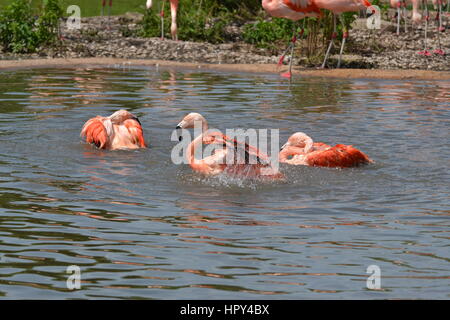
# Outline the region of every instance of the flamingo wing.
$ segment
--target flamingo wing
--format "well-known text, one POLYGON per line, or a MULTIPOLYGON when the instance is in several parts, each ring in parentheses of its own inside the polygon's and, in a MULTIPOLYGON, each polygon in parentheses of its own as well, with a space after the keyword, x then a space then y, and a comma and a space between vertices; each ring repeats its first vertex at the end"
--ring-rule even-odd
POLYGON ((254 165, 269 166, 269 157, 254 147, 245 142, 238 141, 237 139, 232 139, 227 136, 220 133, 215 133, 214 139, 211 143, 220 144, 228 151, 232 150, 233 160, 233 164, 248 165, 254 165))
POLYGON ((314 150, 325 150, 331 147, 331 146, 328 145, 324 143, 320 142, 314 142, 313 144, 314 150))
POLYGON ((315 13, 319 15, 321 15, 321 11, 320 10, 314 2, 315 1, 309 0, 282 0, 284 4, 292 10, 298 12, 300 12, 308 14, 315 13))
POLYGON ((306 162, 311 166, 336 167, 353 167, 372 162, 367 155, 350 145, 339 144, 323 151, 316 151, 311 153, 306 156, 306 162))
POLYGON ((127 129, 130 135, 130 139, 132 143, 137 145, 141 147, 141 148, 145 148, 146 147, 145 138, 144 140, 143 130, 141 125, 138 119, 134 119, 128 119, 123 122, 123 124, 127 129))
POLYGON ((98 116, 88 120, 84 125, 81 132, 80 136, 86 138, 86 142, 91 143, 101 149, 106 148, 106 144, 108 143, 108 134, 103 122, 104 118, 100 116, 98 116))

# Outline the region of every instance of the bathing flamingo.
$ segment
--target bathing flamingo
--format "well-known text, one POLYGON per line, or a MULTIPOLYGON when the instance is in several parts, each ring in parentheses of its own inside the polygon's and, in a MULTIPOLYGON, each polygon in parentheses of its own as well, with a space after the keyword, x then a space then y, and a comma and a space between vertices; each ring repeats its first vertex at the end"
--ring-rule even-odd
MULTIPOLYGON (((178 40, 177 31, 177 12, 178 8, 179 0, 168 0, 170 1, 171 13, 171 30, 172 40, 178 40)), ((161 38, 164 39, 164 8, 165 0, 163 0, 160 14, 161 18, 161 38)), ((147 0, 146 5, 147 9, 150 9, 152 6, 152 0, 147 0)))
MULTIPOLYGON (((328 46, 322 66, 324 68, 330 52, 333 42, 337 35, 336 30, 336 17, 345 12, 355 12, 369 8, 372 4, 367 0, 312 0, 317 7, 321 9, 325 9, 329 10, 333 12, 333 30, 332 37, 328 46)), ((343 38, 341 46, 337 68, 339 68, 341 63, 341 58, 346 40, 348 37, 348 31, 347 27, 343 22, 343 38)))
POLYGON ((285 145, 282 146, 279 156, 279 161, 285 163, 296 165, 318 166, 327 167, 339 167, 341 168, 358 166, 362 164, 367 164, 373 162, 362 152, 350 145, 337 144, 336 146, 332 147, 323 143, 314 143, 312 138, 301 132, 297 132, 290 137, 285 145))
MULTIPOLYGON (((297 21, 306 17, 318 17, 322 15, 318 7, 314 5, 313 0, 262 0, 262 5, 267 13, 274 17, 282 18, 286 18, 295 21, 297 21)), ((291 56, 289 66, 289 71, 281 75, 284 77, 291 78, 292 74, 291 70, 292 70, 293 55, 296 42, 297 38, 296 30, 295 30, 290 44, 286 50, 282 55, 280 59, 278 64, 281 65, 287 52, 290 50, 291 52, 291 56)), ((302 36, 304 31, 303 27, 298 35, 298 36, 302 36)))
POLYGON ((186 152, 186 156, 189 164, 193 170, 206 175, 215 175, 224 173, 235 176, 256 177, 282 178, 281 173, 270 165, 268 157, 256 148, 245 143, 239 142, 228 137, 217 131, 208 130, 208 124, 205 118, 199 113, 188 113, 176 127, 176 129, 184 129, 193 128, 197 125, 201 126, 202 133, 192 141, 190 143, 186 152), (201 159, 196 159, 195 154, 203 144, 215 144, 217 147, 212 154, 201 159), (239 158, 238 155, 244 155, 244 158, 239 158))
POLYGON ((136 117, 131 113, 122 109, 107 117, 97 116, 88 120, 83 127, 80 136, 85 137, 86 142, 94 144, 97 147, 101 149, 113 150, 118 149, 130 149, 145 148, 146 146, 141 125, 137 117, 136 117))

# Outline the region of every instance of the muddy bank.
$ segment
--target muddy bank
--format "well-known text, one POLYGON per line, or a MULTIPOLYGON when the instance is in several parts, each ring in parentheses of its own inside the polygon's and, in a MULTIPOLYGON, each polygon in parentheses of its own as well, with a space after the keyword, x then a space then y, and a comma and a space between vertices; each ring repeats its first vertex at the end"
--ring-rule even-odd
MULTIPOLYGON (((132 66, 148 66, 157 67, 163 69, 170 69, 211 70, 231 72, 270 73, 278 73, 287 67, 279 69, 276 64, 213 64, 199 63, 179 62, 162 60, 144 59, 99 58, 56 58, 52 59, 5 60, 0 60, 0 70, 26 69, 35 68, 47 68, 65 67, 69 68, 90 67, 101 67, 128 68, 132 66)), ((435 80, 450 80, 450 72, 444 71, 420 70, 377 70, 355 69, 343 69, 300 69, 293 72, 295 76, 303 76, 360 79, 400 79, 435 80)))

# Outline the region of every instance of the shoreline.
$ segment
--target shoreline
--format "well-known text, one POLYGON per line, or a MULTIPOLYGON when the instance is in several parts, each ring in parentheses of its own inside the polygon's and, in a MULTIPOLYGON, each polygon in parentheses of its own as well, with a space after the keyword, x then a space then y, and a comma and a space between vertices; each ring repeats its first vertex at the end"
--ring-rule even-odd
MULTIPOLYGON (((10 71, 24 69, 70 67, 68 68, 81 67, 116 67, 119 65, 126 67, 133 66, 146 66, 168 68, 206 70, 212 70, 226 72, 278 74, 286 70, 288 66, 284 66, 279 69, 276 64, 220 64, 170 61, 166 60, 113 58, 101 57, 96 57, 92 58, 62 58, 40 59, 0 60, 0 71, 10 71)), ((291 71, 296 76, 336 78, 355 79, 418 80, 450 80, 450 71, 419 70, 415 69, 342 69, 302 69, 296 68, 291 71)))

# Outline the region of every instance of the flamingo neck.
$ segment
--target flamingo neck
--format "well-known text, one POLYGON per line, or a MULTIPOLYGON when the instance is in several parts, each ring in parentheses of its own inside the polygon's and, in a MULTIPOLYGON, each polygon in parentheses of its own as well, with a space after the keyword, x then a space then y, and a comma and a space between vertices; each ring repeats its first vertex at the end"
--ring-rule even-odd
POLYGON ((283 162, 286 162, 290 156, 301 155, 299 154, 304 154, 304 149, 299 147, 291 146, 287 146, 280 151, 279 156, 279 160, 283 162))
POLYGON ((313 142, 312 138, 308 137, 308 138, 305 142, 304 153, 308 153, 313 151, 313 142))
MULTIPOLYGON (((201 133, 190 143, 188 147, 186 156, 188 161, 191 165, 196 163, 197 162, 198 162, 196 158, 195 157, 195 151, 198 146, 202 144, 204 135, 205 135, 206 131, 208 131, 208 124, 206 120, 202 120, 201 123, 201 133)), ((194 133, 196 132, 195 128, 199 126, 195 125, 194 126, 194 133)))

